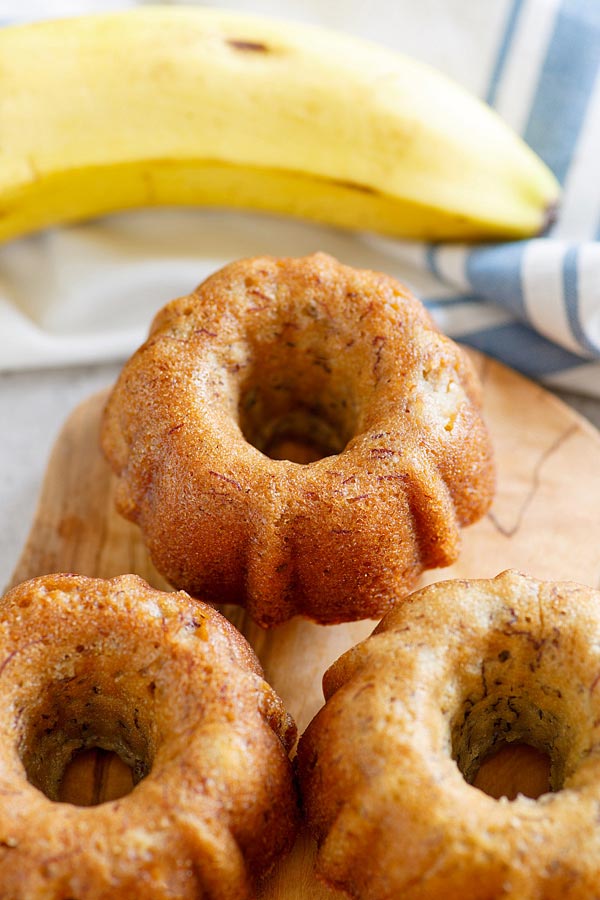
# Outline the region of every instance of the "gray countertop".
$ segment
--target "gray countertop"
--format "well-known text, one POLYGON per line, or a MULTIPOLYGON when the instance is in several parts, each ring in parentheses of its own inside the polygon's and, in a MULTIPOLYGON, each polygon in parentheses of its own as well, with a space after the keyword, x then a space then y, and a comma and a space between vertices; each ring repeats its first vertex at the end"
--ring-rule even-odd
MULTIPOLYGON (((17 561, 29 530, 51 447, 65 420, 79 402, 113 382, 120 368, 117 363, 95 366, 4 374, 0 374, 0 421, 2 432, 0 451, 2 465, 0 471, 0 583, 6 584, 17 561)), ((600 428, 600 400, 578 396, 564 392, 555 393, 600 428)))

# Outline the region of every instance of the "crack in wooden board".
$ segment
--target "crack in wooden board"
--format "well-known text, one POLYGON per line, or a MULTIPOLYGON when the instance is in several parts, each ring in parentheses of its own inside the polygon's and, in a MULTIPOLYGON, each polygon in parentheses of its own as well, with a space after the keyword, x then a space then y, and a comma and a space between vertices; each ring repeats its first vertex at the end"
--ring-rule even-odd
POLYGON ((504 537, 513 538, 518 532, 528 508, 533 501, 541 483, 541 471, 546 462, 561 446, 567 440, 577 432, 577 425, 571 425, 553 441, 551 445, 542 451, 532 471, 530 488, 516 512, 514 524, 510 526, 502 524, 492 509, 488 512, 488 517, 495 527, 504 537))

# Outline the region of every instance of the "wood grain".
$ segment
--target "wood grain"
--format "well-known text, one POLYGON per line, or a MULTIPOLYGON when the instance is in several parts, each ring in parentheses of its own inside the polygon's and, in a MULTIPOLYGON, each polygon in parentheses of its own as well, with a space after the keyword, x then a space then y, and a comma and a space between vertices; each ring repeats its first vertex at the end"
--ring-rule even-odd
MULTIPOLYGON (((472 354, 483 381, 485 415, 497 450, 498 490, 491 512, 483 521, 465 531, 460 561, 449 569, 427 572, 420 584, 452 577, 490 577, 507 568, 516 568, 541 578, 570 579, 597 587, 600 576, 600 542, 593 537, 600 517, 600 435, 593 427, 546 391, 487 358, 472 354)), ((100 394, 83 403, 69 417, 53 450, 30 535, 10 583, 54 571, 69 571, 103 578, 134 571, 159 588, 168 589, 146 555, 136 527, 115 515, 113 503, 114 481, 98 449, 99 420, 105 397, 100 394)), ((321 680, 324 671, 343 651, 369 634, 375 624, 371 621, 324 627, 298 619, 267 632, 257 626, 238 608, 223 609, 254 647, 270 680, 303 730, 322 703, 321 680)), ((510 748, 481 768, 481 785, 491 794, 523 792, 536 796, 544 788, 545 762, 527 749, 510 748)), ((322 887, 312 876, 314 845, 303 833, 293 851, 264 886, 262 898, 328 900, 339 895, 322 887)), ((127 775, 107 757, 101 765, 112 767, 113 773, 100 771, 94 755, 74 763, 76 772, 69 772, 68 797, 86 804, 127 789, 127 775)))

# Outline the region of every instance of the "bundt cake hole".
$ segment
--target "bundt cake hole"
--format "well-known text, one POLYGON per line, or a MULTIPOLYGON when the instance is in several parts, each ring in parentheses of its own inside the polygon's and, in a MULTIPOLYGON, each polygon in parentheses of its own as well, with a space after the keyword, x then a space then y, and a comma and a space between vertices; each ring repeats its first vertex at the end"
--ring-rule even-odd
POLYGON ((514 798, 520 793, 536 798, 548 792, 559 792, 593 749, 582 723, 589 722, 591 733, 594 718, 589 703, 589 695, 576 680, 567 681, 564 674, 563 640, 559 627, 541 636, 534 616, 525 614, 520 617, 513 607, 507 607, 508 617, 502 626, 488 636, 489 643, 483 656, 475 654, 467 665, 462 665, 449 706, 450 739, 452 756, 466 781, 492 795, 514 798))
POLYGON ((303 464, 316 461, 340 452, 343 448, 338 436, 332 427, 309 410, 296 410, 268 424, 265 430, 269 436, 262 449, 263 453, 273 459, 284 459, 303 464))
POLYGON ((358 398, 373 388, 373 375, 363 361, 364 349, 354 333, 348 346, 348 324, 343 328, 327 314, 327 305, 300 298, 281 310, 281 317, 273 321, 267 337, 264 327, 249 327, 241 344, 228 347, 228 359, 243 360, 243 365, 233 367, 238 401, 238 422, 245 439, 264 454, 274 459, 300 456, 309 462, 341 452, 357 432, 361 405, 358 398))
POLYGON ((54 801, 88 806, 116 799, 126 794, 147 775, 152 766, 154 751, 153 730, 149 704, 137 693, 115 693, 113 672, 113 685, 108 678, 94 680, 84 677, 67 678, 50 685, 24 723, 19 744, 19 753, 29 782, 54 801), (139 704, 125 698, 140 696, 139 704))
POLYGON ((494 695, 484 697, 474 704, 466 701, 462 714, 462 720, 455 725, 453 736, 453 755, 458 767, 466 781, 495 798, 505 797, 511 800, 522 794, 536 799, 543 794, 561 789, 564 779, 564 761, 561 751, 561 724, 552 713, 539 707, 527 697, 494 695))
POLYGON ((118 799, 130 793, 136 783, 133 769, 116 752, 97 747, 78 751, 67 765, 59 784, 58 801, 83 806, 93 806, 105 802, 118 799))
POLYGON ((503 797, 513 801, 520 794, 535 799, 551 790, 550 781, 551 760, 548 754, 525 742, 499 742, 490 755, 482 760, 472 782, 473 785, 495 799, 503 797))
POLYGON ((452 754, 465 780, 491 796, 515 799, 519 793, 536 799, 544 793, 560 791, 563 786, 570 753, 569 736, 571 731, 567 711, 564 716, 557 713, 556 694, 552 697, 554 710, 532 691, 533 696, 513 693, 505 694, 492 692, 476 699, 470 697, 465 700, 452 727, 452 754))
POLYGON ((325 387, 310 393, 302 393, 292 380, 273 384, 248 386, 242 393, 239 408, 239 424, 245 439, 253 446, 271 459, 287 459, 300 463, 308 463, 342 452, 353 435, 354 417, 346 399, 328 391, 325 387))

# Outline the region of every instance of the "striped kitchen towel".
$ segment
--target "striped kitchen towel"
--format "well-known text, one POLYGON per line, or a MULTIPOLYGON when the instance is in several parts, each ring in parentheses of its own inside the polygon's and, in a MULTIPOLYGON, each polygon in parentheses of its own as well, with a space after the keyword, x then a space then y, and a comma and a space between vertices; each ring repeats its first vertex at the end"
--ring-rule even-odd
MULTIPOLYGON (((186 293, 212 270, 236 257, 261 254, 299 255, 321 249, 349 263, 387 271, 408 283, 423 298, 445 332, 546 383, 600 396, 600 0, 419 0, 330 0, 325 4, 309 4, 304 0, 211 0, 211 5, 285 17, 344 30, 416 56, 441 69, 489 102, 551 167, 564 187, 559 218, 548 235, 534 240, 483 246, 426 245, 344 233, 314 225, 231 211, 207 210, 158 210, 127 213, 68 228, 52 230, 0 247, 0 333, 3 338, 0 368, 10 369, 124 358, 142 340, 153 312, 173 296, 186 293)), ((119 0, 25 0, 0 2, 0 19, 28 19, 126 6, 119 0)))
POLYGON ((510 0, 483 96, 553 170, 564 189, 558 219, 547 235, 540 239, 482 246, 433 245, 425 248, 397 246, 396 254, 427 270, 434 280, 426 282, 427 304, 444 329, 456 338, 548 384, 600 395, 600 254, 600 2, 596 0, 510 0), (487 300, 494 304, 494 310, 483 303, 487 300))

